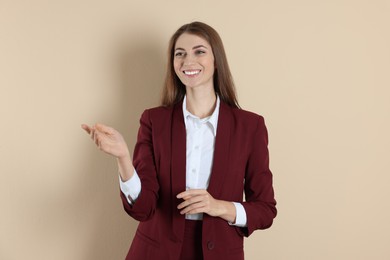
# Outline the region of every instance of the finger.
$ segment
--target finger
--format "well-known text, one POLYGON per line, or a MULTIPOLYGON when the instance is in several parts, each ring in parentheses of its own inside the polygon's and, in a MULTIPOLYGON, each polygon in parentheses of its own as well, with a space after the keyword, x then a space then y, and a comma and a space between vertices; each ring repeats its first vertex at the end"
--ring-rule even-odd
POLYGON ((96 145, 100 148, 100 137, 98 132, 95 132, 94 135, 94 141, 96 145))
POLYGON ((99 131, 107 134, 113 134, 114 130, 114 129, 110 127, 100 123, 96 123, 98 124, 95 124, 95 128, 99 131))
POLYGON ((92 140, 94 140, 94 136, 95 130, 92 126, 92 128, 90 128, 90 136, 92 140))
POLYGON ((203 201, 207 199, 207 197, 203 195, 196 195, 198 196, 193 196, 186 200, 180 203, 177 208, 180 209, 184 208, 196 203, 203 201))
POLYGON ((88 125, 84 124, 83 125, 82 123, 81 128, 87 132, 89 135, 91 131, 91 129, 88 125))
POLYGON ((96 140, 97 134, 95 129, 91 129, 91 139, 94 140, 92 141, 96 143, 96 140))
POLYGON ((182 202, 177 206, 178 209, 182 209, 190 205, 191 204, 189 200, 186 200, 182 202))
POLYGON ((178 198, 180 198, 185 199, 193 196, 200 195, 208 193, 206 190, 202 189, 189 189, 191 190, 187 190, 178 194, 177 197, 178 198))
POLYGON ((189 192, 193 190, 186 190, 186 191, 179 193, 176 197, 180 199, 181 198, 182 198, 186 197, 191 196, 191 192, 189 192))
POLYGON ((177 195, 177 198, 185 200, 185 201, 188 200, 194 196, 197 196, 193 194, 184 193, 182 194, 177 195))
POLYGON ((201 202, 196 203, 192 204, 189 206, 185 208, 180 211, 180 214, 191 214, 202 213, 206 213, 206 203, 205 203, 201 201, 201 202))

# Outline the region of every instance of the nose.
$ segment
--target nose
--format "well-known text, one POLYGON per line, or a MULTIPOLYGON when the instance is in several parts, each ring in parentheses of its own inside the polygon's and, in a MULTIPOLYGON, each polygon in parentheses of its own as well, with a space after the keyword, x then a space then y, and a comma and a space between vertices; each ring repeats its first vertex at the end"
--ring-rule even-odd
POLYGON ((190 65, 194 63, 195 61, 195 57, 191 54, 187 54, 184 59, 183 63, 185 64, 183 65, 190 65))

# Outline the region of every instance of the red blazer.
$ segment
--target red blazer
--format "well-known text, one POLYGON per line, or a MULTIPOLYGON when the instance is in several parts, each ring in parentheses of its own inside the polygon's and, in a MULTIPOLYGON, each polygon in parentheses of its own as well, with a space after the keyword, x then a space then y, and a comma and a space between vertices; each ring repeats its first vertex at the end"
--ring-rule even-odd
MULTIPOLYGON (((229 201, 243 203, 247 216, 247 228, 241 228, 229 225, 225 220, 204 214, 202 232, 202 239, 204 259, 209 260, 221 259, 228 260, 244 259, 243 244, 243 236, 249 236, 255 229, 265 229, 271 226, 276 214, 276 203, 272 183, 272 175, 269 169, 268 138, 263 117, 243 110, 230 107, 221 100, 212 170, 208 191, 214 198, 229 201), (243 193, 245 193, 246 202, 243 202, 243 193)), ((186 189, 186 133, 181 102, 175 105, 170 107, 159 107, 145 110, 141 117, 138 137, 133 156, 133 163, 141 180, 142 188, 140 195, 134 204, 130 205, 121 191, 121 196, 125 211, 132 217, 140 222, 126 259, 137 260, 151 260, 162 259, 177 260, 180 255, 184 231, 185 217, 178 212, 177 205, 181 202, 175 196, 186 189)))

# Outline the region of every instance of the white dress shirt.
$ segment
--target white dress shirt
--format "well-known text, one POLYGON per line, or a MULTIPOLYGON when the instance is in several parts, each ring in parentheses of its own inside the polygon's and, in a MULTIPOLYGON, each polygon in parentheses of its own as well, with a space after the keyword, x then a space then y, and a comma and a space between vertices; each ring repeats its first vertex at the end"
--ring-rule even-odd
MULTIPOLYGON (((202 119, 190 113, 186 107, 186 97, 185 95, 182 106, 184 119, 186 130, 186 190, 191 189, 207 189, 209 184, 210 174, 211 174, 217 129, 220 101, 218 95, 217 97, 216 106, 211 116, 202 119)), ((119 177, 121 191, 127 196, 129 204, 136 200, 141 190, 141 183, 138 174, 134 170, 134 174, 130 180, 123 182, 119 177)), ((229 224, 245 228, 247 219, 245 210, 241 203, 233 202, 236 210, 236 220, 234 224, 230 223, 229 224)), ((203 213, 197 214, 186 214, 186 219, 197 220, 203 219, 203 213)))

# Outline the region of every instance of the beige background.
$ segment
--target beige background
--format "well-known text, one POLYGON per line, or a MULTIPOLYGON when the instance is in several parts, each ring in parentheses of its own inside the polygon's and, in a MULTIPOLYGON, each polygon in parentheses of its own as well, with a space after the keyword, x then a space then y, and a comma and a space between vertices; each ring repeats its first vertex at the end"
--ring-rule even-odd
POLYGON ((204 21, 217 29, 224 41, 242 107, 260 113, 266 118, 270 139, 271 165, 274 175, 279 214, 270 230, 256 232, 245 243, 246 259, 303 260, 321 259, 343 260, 390 259, 390 165, 389 161, 390 147, 390 4, 388 0, 274 1, 142 1, 42 0, 30 1, 0 0, 0 249, 0 259, 10 260, 19 259, 124 259, 137 224, 125 214, 121 207, 115 161, 97 150, 80 128, 81 123, 103 122, 112 125, 124 134, 132 151, 134 146, 140 113, 146 108, 157 105, 165 69, 167 40, 181 24, 197 20, 204 21))

